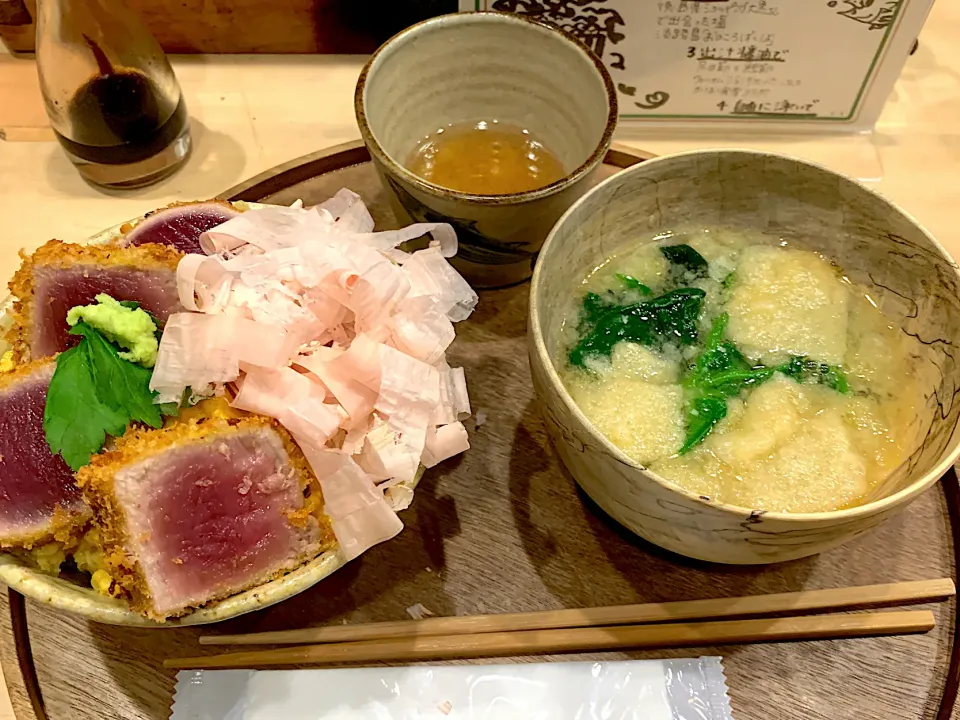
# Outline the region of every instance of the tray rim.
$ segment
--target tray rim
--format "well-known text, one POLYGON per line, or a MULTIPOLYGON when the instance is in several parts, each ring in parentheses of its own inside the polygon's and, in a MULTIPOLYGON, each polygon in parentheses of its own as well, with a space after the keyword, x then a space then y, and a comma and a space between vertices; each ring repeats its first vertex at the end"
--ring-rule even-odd
MULTIPOLYGON (((371 162, 371 157, 362 140, 354 140, 319 150, 277 165, 227 189, 217 195, 215 199, 256 202, 299 183, 324 174, 371 162)), ((11 588, 8 593, 12 634, 18 662, 16 678, 12 667, 5 668, 4 677, 9 688, 19 681, 18 689, 29 697, 31 716, 17 715, 18 720, 47 720, 40 681, 35 670, 25 598, 11 588)), ((931 718, 938 720, 951 720, 960 685, 960 601, 955 601, 954 630, 940 703, 931 718)), ((953 581, 957 581, 960 570, 960 480, 954 467, 950 467, 937 483, 944 495, 953 549, 953 581)), ((655 154, 614 142, 602 163, 623 169, 652 158, 655 154)))
MULTIPOLYGON (((215 199, 234 201, 260 202, 266 197, 305 180, 324 174, 372 161, 371 155, 362 140, 353 140, 310 153, 270 168, 218 194, 215 199)), ((623 169, 655 157, 654 153, 636 149, 621 143, 614 142, 604 157, 602 164, 623 169)))

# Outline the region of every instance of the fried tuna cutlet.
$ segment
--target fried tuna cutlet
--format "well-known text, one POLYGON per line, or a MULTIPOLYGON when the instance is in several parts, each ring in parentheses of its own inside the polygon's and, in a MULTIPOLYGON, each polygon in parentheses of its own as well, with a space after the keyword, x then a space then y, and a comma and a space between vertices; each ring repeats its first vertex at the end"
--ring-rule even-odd
POLYGON ((187 203, 176 203, 148 214, 141 220, 125 225, 121 228, 121 234, 116 241, 120 246, 137 246, 149 243, 154 243, 168 246, 185 253, 203 254, 200 245, 200 237, 202 233, 215 227, 238 215, 241 211, 228 202, 212 200, 187 203))
POLYGON ((13 371, 0 374, 0 459, 0 546, 30 548, 54 540, 69 546, 79 536, 90 517, 90 511, 84 502, 72 472, 61 457, 51 452, 42 426, 48 387, 56 365, 48 359, 28 364, 13 371))
POLYGON ((17 300, 13 309, 14 325, 7 336, 18 362, 54 355, 76 343, 77 339, 67 333, 66 313, 73 307, 92 303, 97 294, 106 293, 121 301, 136 301, 163 323, 171 313, 180 310, 176 280, 176 268, 182 254, 174 249, 160 245, 118 248, 114 246, 68 244, 52 239, 30 256, 22 255, 23 263, 8 286, 17 300))
POLYGON ((78 473, 78 481, 97 518, 108 571, 131 594, 131 608, 159 621, 255 586, 295 568, 334 544, 330 522, 323 514, 319 485, 297 446, 275 420, 254 416, 240 419, 213 419, 177 424, 161 430, 130 430, 113 449, 98 456, 78 473))

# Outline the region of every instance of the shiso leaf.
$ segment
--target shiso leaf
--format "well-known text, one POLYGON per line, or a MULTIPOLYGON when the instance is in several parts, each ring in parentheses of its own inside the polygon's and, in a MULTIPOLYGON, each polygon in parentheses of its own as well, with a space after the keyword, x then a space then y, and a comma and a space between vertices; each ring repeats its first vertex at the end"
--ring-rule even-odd
POLYGON ((44 428, 46 439, 53 453, 59 453, 74 471, 89 463, 91 457, 102 449, 107 435, 120 437, 132 421, 140 422, 155 428, 163 427, 161 408, 153 402, 155 395, 149 388, 151 372, 145 368, 121 358, 119 349, 94 328, 80 321, 69 332, 82 337, 81 343, 57 356, 57 366, 49 386, 44 413, 44 428))

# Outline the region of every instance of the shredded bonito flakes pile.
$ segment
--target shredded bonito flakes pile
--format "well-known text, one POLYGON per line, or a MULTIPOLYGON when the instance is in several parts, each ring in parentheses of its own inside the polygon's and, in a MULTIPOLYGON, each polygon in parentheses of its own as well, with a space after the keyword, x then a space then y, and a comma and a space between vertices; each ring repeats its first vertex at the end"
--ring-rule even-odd
POLYGON ((321 484, 326 510, 344 554, 349 560, 403 529, 395 511, 410 503, 410 493, 391 493, 393 507, 384 497, 384 489, 414 480, 421 463, 427 468, 470 447, 461 421, 471 413, 463 369, 449 367, 444 355, 455 335, 452 323, 469 317, 477 302, 477 295, 447 261, 457 250, 456 234, 448 224, 416 224, 397 231, 373 233, 374 221, 358 196, 345 188, 321 205, 306 210, 300 205, 252 209, 203 234, 200 245, 208 255, 185 255, 178 267, 179 297, 187 312, 171 315, 165 327, 151 384, 161 402, 180 401, 188 387, 196 394, 215 394, 226 382, 239 384, 234 407, 275 418, 297 439, 321 484), (409 253, 397 249, 398 244, 429 232, 435 239, 428 248, 409 253))

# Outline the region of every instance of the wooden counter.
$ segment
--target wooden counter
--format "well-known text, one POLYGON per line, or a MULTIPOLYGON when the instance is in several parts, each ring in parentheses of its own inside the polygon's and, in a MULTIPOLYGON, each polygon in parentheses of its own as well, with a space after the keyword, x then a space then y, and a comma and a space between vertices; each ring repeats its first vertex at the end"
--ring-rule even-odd
MULTIPOLYGON (((252 175, 297 156, 359 137, 352 109, 353 88, 364 58, 341 56, 279 57, 186 57, 173 59, 193 120, 195 151, 186 168, 160 185, 128 194, 106 193, 84 184, 54 141, 40 101, 33 61, 0 54, 0 275, 7 278, 15 268, 19 248, 33 249, 51 237, 77 241, 103 228, 169 202, 212 196, 252 175)), ((874 133, 860 136, 785 138, 759 136, 739 137, 653 134, 642 126, 622 126, 616 140, 659 154, 699 147, 739 146, 783 152, 814 161, 866 181, 906 209, 922 223, 956 256, 960 256, 960 233, 955 218, 960 150, 960 7, 960 3, 942 0, 933 9, 918 50, 909 60, 874 133)), ((0 689, 0 720, 14 717, 0 689)), ((17 707, 28 707, 28 699, 20 696, 17 707)), ((102 652, 109 653, 110 630, 102 652)), ((4 656, 4 668, 16 661, 4 656)), ((350 591, 338 582, 342 594, 350 591)))

